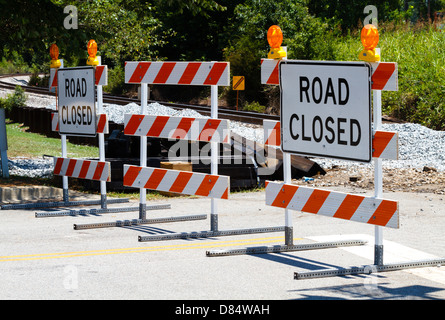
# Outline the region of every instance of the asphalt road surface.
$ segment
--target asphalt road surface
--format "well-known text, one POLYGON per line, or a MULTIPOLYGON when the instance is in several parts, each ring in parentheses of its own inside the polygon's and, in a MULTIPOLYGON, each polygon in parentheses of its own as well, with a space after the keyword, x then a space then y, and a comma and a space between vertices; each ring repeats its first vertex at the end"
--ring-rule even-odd
MULTIPOLYGON (((97 215, 35 218, 35 213, 43 209, 24 210, 0 210, 0 299, 56 299, 85 300, 90 299, 199 300, 216 300, 227 304, 229 300, 267 300, 358 299, 445 299, 445 267, 427 267, 378 273, 295 280, 294 273, 327 268, 343 268, 372 265, 374 258, 374 226, 293 211, 294 245, 335 240, 356 239, 368 241, 366 245, 282 253, 210 257, 206 255, 207 250, 277 245, 284 244, 284 232, 275 232, 204 238, 138 242, 138 236, 156 235, 177 232, 205 231, 210 229, 210 219, 135 226, 79 230, 74 230, 73 225, 138 218, 138 211, 97 215)), ((400 215, 400 229, 383 229, 384 247, 384 263, 440 258, 445 258, 445 195, 418 193, 384 193, 384 198, 399 201, 400 215)), ((219 230, 258 228, 284 225, 284 210, 264 205, 265 192, 233 193, 228 200, 218 200, 219 230)), ((171 209, 148 211, 147 218, 210 213, 210 198, 175 197, 155 202, 158 204, 171 204, 171 209)), ((177 312, 202 312, 206 311, 187 309, 187 302, 178 302, 177 312)), ((130 204, 115 204, 108 207, 126 206, 130 204)), ((132 202, 130 206, 138 206, 138 202, 132 202)))

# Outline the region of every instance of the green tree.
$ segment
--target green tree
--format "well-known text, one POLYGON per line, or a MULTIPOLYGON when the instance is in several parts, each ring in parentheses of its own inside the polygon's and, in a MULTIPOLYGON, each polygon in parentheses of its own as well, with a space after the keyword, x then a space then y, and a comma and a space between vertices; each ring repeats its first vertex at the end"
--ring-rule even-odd
POLYGON ((367 0, 319 0, 317 1, 306 1, 309 12, 317 17, 330 20, 333 19, 339 24, 344 32, 352 28, 362 27, 363 23, 363 19, 367 16, 363 13, 365 7, 368 5, 373 5, 378 9, 377 17, 379 21, 388 21, 395 12, 398 12, 404 8, 404 0, 375 0, 371 2, 367 0))
MULTIPOLYGON (((326 21, 324 22, 310 15, 304 1, 283 0, 279 1, 265 0, 246 0, 235 8, 233 17, 229 22, 225 32, 232 35, 228 45, 225 49, 225 59, 230 61, 233 75, 244 75, 246 79, 246 89, 243 94, 246 101, 257 101, 265 106, 271 99, 277 101, 278 88, 273 88, 269 86, 262 86, 260 82, 260 64, 261 58, 266 58, 270 48, 267 39, 268 28, 272 25, 279 25, 283 32, 283 46, 287 46, 289 59, 333 59, 334 55, 332 42, 335 34, 335 26, 326 21)), ((228 92, 229 99, 233 100, 234 92, 228 92)))
POLYGON ((62 47, 68 47, 71 51, 82 39, 82 35, 63 28, 63 21, 65 16, 63 12, 63 8, 49 0, 36 1, 18 0, 14 1, 0 0, 0 44, 3 49, 3 54, 6 55, 16 51, 22 56, 27 63, 32 63, 41 64, 45 62, 49 63, 49 47, 51 43, 56 42, 62 47))

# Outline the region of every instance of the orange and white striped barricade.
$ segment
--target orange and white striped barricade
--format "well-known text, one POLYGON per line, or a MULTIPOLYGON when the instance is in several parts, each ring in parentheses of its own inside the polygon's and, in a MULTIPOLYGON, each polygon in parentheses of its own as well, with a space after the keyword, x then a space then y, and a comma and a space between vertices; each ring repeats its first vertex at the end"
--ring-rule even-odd
POLYGON ((190 195, 202 196, 219 199, 229 199, 230 180, 230 176, 223 176, 168 169, 148 167, 143 167, 128 165, 124 165, 124 186, 138 188, 142 187, 148 189, 190 195))
POLYGON ((168 62, 156 61, 154 62, 126 62, 125 67, 125 83, 136 84, 143 84, 141 83, 154 84, 185 85, 205 85, 226 86, 230 86, 229 71, 229 62, 168 62))
MULTIPOLYGON (((162 131, 158 132, 156 131, 162 123, 163 118, 154 119, 149 130, 147 127, 148 116, 144 115, 147 108, 148 88, 147 84, 198 85, 210 85, 213 87, 220 85, 229 85, 229 64, 224 62, 149 62, 125 62, 125 83, 141 84, 141 115, 136 115, 136 117, 126 116, 129 122, 125 121, 125 134, 140 136, 140 167, 146 167, 147 151, 147 137, 157 133, 153 136, 161 137, 162 131), (142 121, 136 125, 139 127, 133 129, 139 118, 142 121), (148 130, 142 134, 142 129, 148 130)), ((141 187, 140 190, 139 213, 139 219, 131 221, 134 224, 151 223, 152 219, 146 219, 146 189, 141 187)), ((206 219, 206 215, 195 215, 187 217, 165 218, 156 219, 156 223, 163 222, 206 219)), ((118 226, 122 224, 106 223, 98 225, 75 225, 75 229, 82 229, 92 227, 99 227, 118 226)), ((187 121, 186 118, 176 132, 179 133, 184 131, 187 121)), ((200 124, 202 120, 197 120, 194 124, 200 124)), ((209 133, 210 129, 204 131, 209 133)))
POLYGON ((372 72, 371 78, 372 84, 372 90, 391 91, 398 91, 398 72, 397 63, 391 62, 373 62, 369 64, 371 64, 372 72))
MULTIPOLYGON (((372 157, 377 158, 393 160, 398 160, 398 133, 390 131, 375 131, 372 138, 372 157)), ((264 138, 264 144, 268 146, 277 147, 281 146, 280 122, 272 120, 263 120, 264 138)))
MULTIPOLYGON (((62 176, 63 184, 63 202, 53 203, 49 203, 49 206, 76 205, 93 205, 100 204, 100 209, 92 209, 70 210, 43 212, 35 212, 36 217, 64 216, 68 215, 72 216, 82 214, 91 214, 109 213, 129 211, 134 211, 138 209, 134 207, 107 208, 107 203, 117 203, 128 202, 128 199, 115 199, 107 200, 106 191, 106 182, 110 181, 110 163, 105 161, 105 155, 104 134, 108 134, 108 117, 103 111, 102 85, 107 85, 107 65, 99 65, 94 67, 94 88, 96 91, 96 103, 98 108, 96 118, 95 132, 98 136, 99 142, 99 161, 93 160, 72 159, 66 157, 66 134, 61 134, 62 153, 62 157, 55 157, 55 167, 54 174, 62 176), (68 201, 68 177, 100 181, 101 200, 72 201, 68 201), (98 179, 98 171, 103 169, 98 179)), ((58 112, 51 113, 51 125, 53 131, 60 131, 59 116, 58 112)), ((55 75, 52 86, 56 85, 58 81, 57 72, 55 75)))
POLYGON ((51 92, 55 92, 55 91, 57 87, 57 73, 58 69, 54 68, 50 68, 49 88, 50 93, 51 92))
MULTIPOLYGON (((329 213, 334 217, 375 225, 374 264, 370 266, 342 268, 332 268, 294 273, 294 279, 301 279, 327 277, 331 276, 365 274, 406 269, 441 265, 445 263, 445 259, 437 259, 410 261, 383 264, 383 227, 398 228, 398 207, 393 200, 381 200, 383 191, 383 180, 382 159, 398 159, 397 133, 381 131, 382 123, 381 93, 383 90, 394 91, 398 90, 397 67, 395 63, 376 62, 371 64, 372 68, 373 112, 373 151, 372 155, 374 163, 374 197, 365 198, 361 201, 360 196, 334 194, 332 197, 327 191, 314 190, 305 193, 310 193, 305 203, 302 198, 298 207, 293 207, 304 211, 318 214, 325 213, 329 204, 334 207, 339 206, 336 212, 332 209, 329 213), (362 213, 365 203, 368 208, 362 213), (337 204, 332 205, 336 200, 337 204), (370 207, 368 205, 375 203, 370 207)), ((297 191, 289 202, 293 202, 297 191)), ((287 200, 283 199, 284 205, 287 200)))
MULTIPOLYGON (((141 84, 141 115, 125 115, 126 129, 126 134, 132 134, 141 136, 141 168, 146 167, 146 137, 160 137, 172 139, 181 139, 193 141, 204 141, 210 143, 211 163, 210 175, 218 177, 218 158, 219 152, 218 143, 229 143, 229 137, 228 122, 224 120, 218 120, 218 86, 230 86, 229 69, 231 65, 227 62, 125 62, 125 83, 141 84), (167 117, 150 117, 145 115, 147 106, 147 84, 180 85, 190 85, 211 86, 211 120, 167 117)), ((158 236, 139 237, 140 241, 164 240, 168 239, 187 238, 253 233, 279 231, 283 228, 257 228, 251 229, 218 231, 218 214, 216 198, 211 196, 210 231, 174 234, 158 236)), ((145 214, 143 207, 145 203, 145 188, 140 188, 140 216, 145 214)))
POLYGON ((261 83, 263 84, 274 85, 279 85, 279 68, 278 68, 280 60, 276 59, 261 59, 261 83))
MULTIPOLYGON (((71 176, 54 172, 54 174, 62 176, 63 186, 63 201, 48 202, 26 203, 14 204, 2 206, 2 209, 45 208, 67 206, 90 205, 99 205, 104 206, 106 200, 102 196, 100 200, 69 201, 68 190, 68 177, 71 176)), ((102 159, 99 162, 95 161, 76 159, 67 159, 66 134, 61 134, 62 158, 55 158, 56 163, 62 159, 66 159, 63 163, 67 164, 71 160, 78 165, 82 162, 85 166, 90 163, 90 169, 95 163, 99 163, 98 168, 104 164, 105 168, 109 171, 109 164, 102 159)), ((35 217, 45 217, 65 215, 77 215, 78 213, 74 210, 67 211, 36 212, 35 217)), ((49 90, 56 89, 56 94, 57 96, 58 78, 58 73, 59 69, 55 68, 50 68, 50 79, 49 90)), ((106 115, 102 114, 97 119, 98 132, 107 133, 108 127, 108 121, 106 115)), ((58 112, 53 112, 51 115, 51 129, 54 131, 59 131, 59 117, 58 112)), ((101 71, 101 76, 95 79, 95 85, 102 84, 106 84, 106 66, 98 67, 101 71)), ((93 180, 97 180, 104 184, 106 183, 107 179, 92 179, 93 175, 88 174, 85 176, 80 176, 75 178, 80 178, 93 180)), ((107 202, 110 203, 117 203, 128 202, 128 199, 112 199, 107 202)), ((106 210, 101 210, 93 209, 95 213, 106 213, 106 210)), ((82 214, 88 213, 87 210, 82 210, 82 214)), ((62 69, 63 67, 63 59, 60 59, 62 69)))
POLYGON ((397 201, 381 199, 373 197, 344 193, 289 184, 267 181, 266 184, 266 205, 325 216, 386 227, 391 228, 399 228, 399 209, 397 201))
MULTIPOLYGON (((230 86, 229 71, 229 62, 181 62, 147 61, 137 61, 135 62, 125 62, 125 83, 141 84, 141 114, 146 114, 148 95, 148 84, 189 85, 207 85, 211 86, 211 117, 215 120, 218 116, 218 103, 217 98, 218 90, 218 86, 230 86)), ((211 143, 211 152, 213 156, 211 162, 211 174, 217 174, 217 163, 216 159, 217 143, 211 143)), ((140 140, 141 146, 141 158, 140 166, 146 167, 146 136, 141 136, 140 140)), ((140 218, 145 217, 146 195, 145 188, 140 188, 140 218)), ((212 212, 216 210, 216 203, 212 198, 212 212)))
POLYGON ((200 118, 182 117, 156 116, 136 114, 126 114, 124 117, 125 128, 124 126, 124 134, 128 135, 141 136, 160 137, 170 139, 176 139, 207 142, 229 143, 229 121, 227 120, 200 118))
MULTIPOLYGON (((393 62, 370 62, 372 72, 371 79, 372 82, 371 87, 372 90, 397 91, 398 89, 398 70, 397 63, 393 62)), ((280 60, 272 59, 261 59, 261 83, 271 85, 280 85, 279 70, 279 64, 280 60)))
POLYGON ((69 158, 64 158, 54 157, 54 174, 62 176, 85 179, 100 181, 111 181, 110 176, 110 163, 108 162, 81 159, 69 158))
MULTIPOLYGON (((104 134, 108 132, 108 125, 107 116, 104 120, 103 101, 103 85, 107 85, 107 79, 108 70, 106 65, 101 65, 101 57, 98 57, 99 65, 94 67, 95 71, 95 79, 97 107, 97 111, 98 117, 96 127, 96 132, 98 137, 99 151, 99 161, 105 161, 105 147, 104 134)), ((101 205, 102 210, 107 208, 106 181, 100 181, 101 205)))

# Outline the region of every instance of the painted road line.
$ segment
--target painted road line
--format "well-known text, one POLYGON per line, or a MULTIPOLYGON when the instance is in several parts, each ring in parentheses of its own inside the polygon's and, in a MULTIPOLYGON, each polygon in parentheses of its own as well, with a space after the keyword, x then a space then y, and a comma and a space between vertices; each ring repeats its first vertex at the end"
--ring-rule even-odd
MULTIPOLYGON (((215 242, 196 243, 190 244, 191 243, 173 245, 155 246, 145 247, 123 248, 98 250, 80 251, 53 253, 30 254, 22 255, 0 256, 0 262, 19 261, 39 260, 80 257, 119 254, 149 252, 156 252, 178 250, 183 250, 198 249, 219 247, 226 246, 229 244, 237 245, 258 244, 262 244, 283 241, 284 237, 270 237, 253 239, 221 241, 215 242)), ((302 238, 296 238, 293 240, 302 240, 302 238)))

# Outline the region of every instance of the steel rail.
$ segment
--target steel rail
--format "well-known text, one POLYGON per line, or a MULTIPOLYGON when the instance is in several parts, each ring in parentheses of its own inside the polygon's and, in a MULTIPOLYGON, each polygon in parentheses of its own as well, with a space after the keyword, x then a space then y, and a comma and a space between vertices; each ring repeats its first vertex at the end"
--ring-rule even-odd
MULTIPOLYGON (((280 121, 280 116, 276 115, 253 112, 245 111, 238 111, 226 108, 219 107, 219 116, 221 119, 225 119, 253 124, 263 125, 263 120, 271 120, 280 121)), ((159 103, 177 110, 190 109, 194 110, 204 115, 210 115, 210 108, 209 106, 167 102, 153 100, 149 100, 148 103, 159 103)), ((103 98, 104 103, 120 105, 125 105, 131 103, 140 103, 139 99, 113 95, 104 93, 103 98)), ((37 87, 25 85, 20 86, 27 92, 44 95, 55 96, 55 92, 49 92, 48 88, 37 87)), ((5 81, 0 81, 0 88, 14 90, 16 85, 5 81)), ((7 78, 24 76, 30 74, 10 74, 6 75, 0 75, 0 79, 7 78)), ((385 122, 396 123, 401 121, 384 116, 381 120, 385 122)))
MULTIPOLYGON (((238 111, 225 108, 219 106, 219 117, 225 119, 253 124, 257 124, 262 125, 263 120, 272 120, 279 121, 281 116, 247 111, 238 111)), ((149 100, 148 103, 154 103, 156 102, 161 104, 178 110, 189 109, 194 110, 204 115, 210 115, 210 107, 208 106, 166 102, 161 101, 149 100)), ((20 84, 14 84, 0 80, 0 88, 14 90, 17 85, 20 85, 26 92, 44 95, 55 96, 55 92, 50 92, 47 88, 43 88, 20 84)), ((131 103, 140 103, 139 99, 120 96, 116 96, 108 94, 103 94, 103 102, 108 104, 125 105, 131 103)), ((6 75, 0 76, 0 78, 15 77, 23 76, 23 74, 15 74, 13 75, 6 75)))

